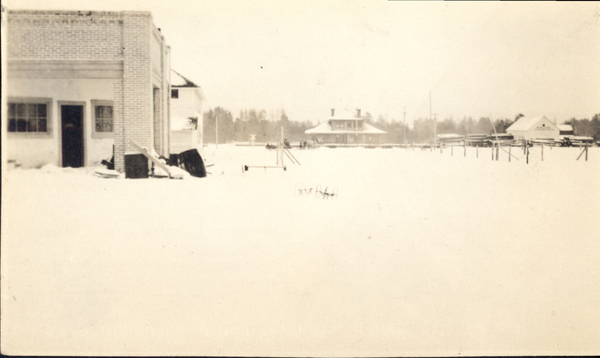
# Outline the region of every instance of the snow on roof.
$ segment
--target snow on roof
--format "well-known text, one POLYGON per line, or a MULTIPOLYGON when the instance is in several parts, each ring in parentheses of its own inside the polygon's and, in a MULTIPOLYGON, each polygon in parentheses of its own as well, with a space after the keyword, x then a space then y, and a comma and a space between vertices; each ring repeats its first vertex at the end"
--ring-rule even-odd
POLYGON ((171 87, 201 87, 196 84, 180 74, 174 70, 171 70, 171 87))
POLYGON ((438 134, 437 137, 441 139, 447 139, 460 138, 464 138, 464 136, 459 134, 438 134))
POLYGON ((524 131, 528 130, 537 123, 543 119, 545 119, 549 121, 545 116, 541 116, 537 117, 522 117, 520 118, 508 128, 507 127, 507 131, 510 130, 524 131))
POLYGON ((558 129, 561 131, 572 131, 574 130, 572 126, 573 125, 563 124, 561 125, 557 125, 558 129))
MULTIPOLYGON (((388 133, 382 130, 376 128, 364 122, 364 130, 333 130, 327 121, 313 128, 306 130, 304 134, 356 134, 354 133, 361 134, 383 134, 388 133)), ((340 117, 336 119, 341 119, 340 117)))

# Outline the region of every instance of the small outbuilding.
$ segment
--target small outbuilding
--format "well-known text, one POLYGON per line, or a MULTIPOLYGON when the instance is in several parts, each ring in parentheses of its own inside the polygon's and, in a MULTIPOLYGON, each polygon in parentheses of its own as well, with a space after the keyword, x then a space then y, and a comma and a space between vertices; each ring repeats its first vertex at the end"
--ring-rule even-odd
POLYGON ((557 125, 557 128, 558 126, 560 132, 559 135, 562 136, 570 135, 570 136, 574 135, 574 129, 572 125, 567 124, 563 124, 561 125, 557 125))
POLYGON ((545 139, 558 139, 560 134, 559 128, 547 118, 544 116, 539 117, 521 117, 506 130, 506 132, 513 135, 516 140, 545 139))

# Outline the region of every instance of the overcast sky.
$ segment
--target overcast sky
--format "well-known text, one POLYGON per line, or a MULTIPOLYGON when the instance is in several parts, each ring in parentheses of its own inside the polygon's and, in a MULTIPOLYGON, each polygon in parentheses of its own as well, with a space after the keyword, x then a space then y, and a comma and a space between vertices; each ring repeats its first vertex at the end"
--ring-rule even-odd
POLYGON ((239 109, 285 109, 291 120, 318 122, 329 115, 331 108, 363 111, 401 121, 405 106, 407 123, 419 117, 429 118, 431 90, 432 108, 438 119, 489 116, 514 118, 519 112, 529 116, 545 116, 560 123, 572 117, 589 118, 600 111, 600 2, 420 2, 369 0, 251 1, 193 0, 145 1, 113 0, 11 0, 2 2, 11 9, 98 10, 114 11, 129 10, 151 11, 155 25, 161 29, 171 50, 172 68, 200 85, 207 97, 206 107, 222 106, 238 117, 239 109))

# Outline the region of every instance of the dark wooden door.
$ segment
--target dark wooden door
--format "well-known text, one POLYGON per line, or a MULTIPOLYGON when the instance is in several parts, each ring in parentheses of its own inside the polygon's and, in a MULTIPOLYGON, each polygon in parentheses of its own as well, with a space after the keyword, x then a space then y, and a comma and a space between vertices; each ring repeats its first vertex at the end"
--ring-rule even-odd
POLYGON ((82 167, 84 163, 83 122, 83 106, 75 105, 61 105, 62 151, 62 167, 82 167))

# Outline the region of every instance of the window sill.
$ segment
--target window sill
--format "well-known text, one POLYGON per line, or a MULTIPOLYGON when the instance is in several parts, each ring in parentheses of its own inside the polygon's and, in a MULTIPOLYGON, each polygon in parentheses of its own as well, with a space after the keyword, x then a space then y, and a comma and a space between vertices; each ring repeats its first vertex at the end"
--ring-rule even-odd
POLYGON ((18 139, 49 139, 53 138, 53 136, 52 132, 41 133, 29 132, 7 132, 7 138, 9 139, 13 138, 18 139))
POLYGON ((107 133, 96 132, 92 133, 92 139, 114 139, 114 133, 107 133))

